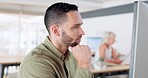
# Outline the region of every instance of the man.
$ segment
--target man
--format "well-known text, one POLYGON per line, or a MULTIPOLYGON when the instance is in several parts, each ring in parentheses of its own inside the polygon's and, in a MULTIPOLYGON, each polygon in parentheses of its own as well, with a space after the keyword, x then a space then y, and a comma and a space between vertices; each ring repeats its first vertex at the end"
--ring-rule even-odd
POLYGON ((92 78, 92 73, 88 70, 90 66, 91 60, 91 54, 90 50, 87 46, 83 45, 79 45, 82 35, 84 35, 85 34, 81 27, 82 23, 83 24, 81 16, 79 12, 78 13, 78 8, 76 5, 65 3, 59 2, 61 3, 56 3, 50 6, 46 11, 44 21, 49 34, 43 43, 42 43, 30 52, 25 58, 22 62, 20 66, 20 69, 18 73, 18 78, 92 78), (68 49, 69 47, 69 45, 72 51, 71 53, 68 49))

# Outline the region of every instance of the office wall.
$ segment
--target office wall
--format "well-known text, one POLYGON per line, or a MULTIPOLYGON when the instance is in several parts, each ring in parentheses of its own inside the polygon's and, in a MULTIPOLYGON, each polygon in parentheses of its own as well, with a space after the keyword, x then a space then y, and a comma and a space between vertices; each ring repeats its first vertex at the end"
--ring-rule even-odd
POLYGON ((84 23, 82 27, 83 28, 85 32, 85 36, 83 36, 81 44, 87 44, 87 37, 98 37, 98 36, 100 37, 102 33, 102 32, 107 31, 112 31, 116 33, 116 40, 117 40, 115 44, 114 43, 114 48, 118 49, 116 50, 118 51, 125 54, 129 53, 131 49, 131 42, 133 23, 133 13, 125 13, 123 14, 110 15, 106 16, 98 17, 89 18, 85 18, 83 19, 83 23, 84 23))

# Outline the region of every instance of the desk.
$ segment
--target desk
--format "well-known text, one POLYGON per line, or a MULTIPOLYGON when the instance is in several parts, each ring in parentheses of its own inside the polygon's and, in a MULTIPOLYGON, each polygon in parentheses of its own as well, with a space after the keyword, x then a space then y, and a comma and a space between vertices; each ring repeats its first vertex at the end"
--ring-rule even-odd
POLYGON ((111 66, 101 69, 90 69, 90 71, 94 74, 95 78, 98 77, 100 77, 112 75, 124 74, 128 74, 129 69, 129 65, 114 65, 116 66, 111 66), (122 72, 123 73, 118 73, 118 72, 122 72))
POLYGON ((0 78, 3 78, 4 74, 4 71, 5 67, 13 66, 17 66, 20 65, 21 61, 23 58, 23 56, 12 56, 8 55, 10 56, 0 56, 0 78))

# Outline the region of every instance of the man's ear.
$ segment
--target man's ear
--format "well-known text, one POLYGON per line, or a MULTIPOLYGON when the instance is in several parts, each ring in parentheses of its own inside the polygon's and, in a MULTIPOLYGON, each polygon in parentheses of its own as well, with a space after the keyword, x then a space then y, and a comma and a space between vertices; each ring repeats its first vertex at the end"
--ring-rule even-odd
POLYGON ((54 25, 52 26, 51 27, 51 32, 56 35, 59 36, 60 36, 60 31, 59 26, 55 25, 54 25))

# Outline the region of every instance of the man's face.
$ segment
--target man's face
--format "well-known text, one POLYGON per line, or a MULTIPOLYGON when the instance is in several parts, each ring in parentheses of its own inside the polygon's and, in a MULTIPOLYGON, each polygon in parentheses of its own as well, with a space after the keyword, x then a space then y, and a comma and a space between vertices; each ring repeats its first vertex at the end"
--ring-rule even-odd
POLYGON ((72 47, 78 45, 80 43, 82 35, 84 35, 85 34, 81 27, 81 26, 83 23, 82 24, 82 19, 79 12, 77 11, 72 11, 68 13, 67 12, 67 17, 68 15, 66 23, 62 24, 64 25, 60 27, 63 27, 61 29, 61 33, 62 37, 61 38, 63 43, 67 45, 72 47))

